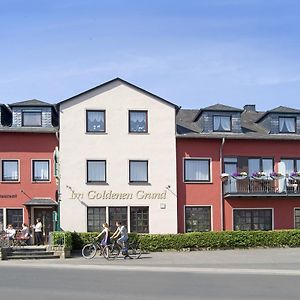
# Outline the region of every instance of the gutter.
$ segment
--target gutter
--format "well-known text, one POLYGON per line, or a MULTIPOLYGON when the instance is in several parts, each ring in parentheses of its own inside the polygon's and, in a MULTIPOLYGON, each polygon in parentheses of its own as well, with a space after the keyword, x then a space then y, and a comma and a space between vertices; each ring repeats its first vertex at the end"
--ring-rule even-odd
MULTIPOLYGON (((221 231, 224 231, 224 206, 223 189, 223 183, 221 179, 220 181, 220 219, 221 231)), ((225 142, 225 138, 223 136, 220 148, 220 169, 221 173, 220 174, 222 173, 223 163, 223 150, 225 142)))

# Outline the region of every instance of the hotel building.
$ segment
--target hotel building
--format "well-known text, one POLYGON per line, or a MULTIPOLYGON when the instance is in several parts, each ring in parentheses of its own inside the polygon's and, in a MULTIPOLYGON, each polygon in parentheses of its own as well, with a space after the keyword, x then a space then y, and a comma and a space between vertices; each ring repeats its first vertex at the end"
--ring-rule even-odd
POLYGON ((59 137, 60 157, 61 228, 65 230, 78 231, 100 231, 102 223, 107 222, 113 228, 117 220, 122 221, 131 232, 148 233, 177 233, 176 151, 176 139, 175 118, 177 106, 121 79, 117 78, 59 103, 60 129, 59 137))

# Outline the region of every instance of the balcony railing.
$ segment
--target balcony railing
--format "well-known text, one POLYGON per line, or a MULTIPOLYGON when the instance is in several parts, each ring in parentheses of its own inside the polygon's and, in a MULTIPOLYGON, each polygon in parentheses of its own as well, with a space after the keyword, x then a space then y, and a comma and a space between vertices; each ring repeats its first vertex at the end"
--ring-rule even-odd
POLYGON ((289 178, 285 178, 275 179, 268 177, 264 177, 264 179, 254 179, 248 177, 244 179, 237 179, 230 177, 224 183, 223 189, 225 197, 230 195, 243 196, 258 196, 262 195, 267 196, 282 196, 286 195, 293 196, 300 196, 300 180, 296 180, 289 178))

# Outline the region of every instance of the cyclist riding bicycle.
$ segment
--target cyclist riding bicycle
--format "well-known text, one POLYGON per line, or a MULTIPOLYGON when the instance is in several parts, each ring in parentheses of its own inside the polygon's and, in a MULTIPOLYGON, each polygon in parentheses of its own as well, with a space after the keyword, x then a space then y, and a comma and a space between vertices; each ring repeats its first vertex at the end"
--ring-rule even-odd
POLYGON ((102 247, 103 246, 107 246, 106 245, 110 244, 110 240, 109 225, 107 223, 103 223, 102 226, 104 229, 97 235, 96 239, 99 239, 104 233, 104 236, 101 242, 102 247))
POLYGON ((116 238, 119 236, 121 237, 117 239, 117 244, 121 246, 122 250, 122 254, 124 255, 124 258, 130 257, 128 255, 128 249, 126 245, 128 240, 128 232, 126 227, 119 221, 117 221, 116 224, 117 228, 115 232, 113 234, 111 238, 116 238))

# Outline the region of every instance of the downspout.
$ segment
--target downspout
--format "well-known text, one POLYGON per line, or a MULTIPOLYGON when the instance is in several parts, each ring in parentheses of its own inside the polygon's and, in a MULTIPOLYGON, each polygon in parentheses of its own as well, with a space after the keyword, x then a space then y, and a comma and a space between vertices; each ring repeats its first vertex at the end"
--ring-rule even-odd
MULTIPOLYGON (((223 189, 223 183, 221 179, 220 182, 220 215, 220 219, 221 231, 224 231, 224 206, 223 189)), ((223 148, 225 143, 225 139, 223 136, 220 148, 220 168, 221 174, 223 171, 223 148)))

